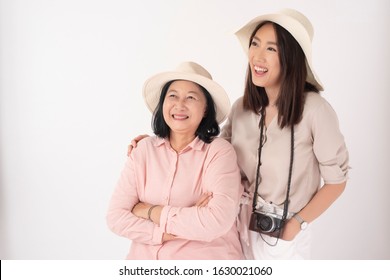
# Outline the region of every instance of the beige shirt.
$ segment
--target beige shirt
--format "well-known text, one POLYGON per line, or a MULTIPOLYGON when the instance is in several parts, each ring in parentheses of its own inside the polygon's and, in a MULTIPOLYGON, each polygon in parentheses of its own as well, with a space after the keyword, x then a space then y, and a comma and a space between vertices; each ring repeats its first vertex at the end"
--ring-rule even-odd
MULTIPOLYGON (((347 180, 349 166, 348 165, 349 158, 343 135, 341 134, 336 113, 327 101, 317 93, 309 93, 306 100, 302 121, 295 128, 294 157, 290 196, 289 212, 299 212, 311 199, 321 186, 321 177, 326 184, 337 184, 347 180)), ((260 170, 262 180, 258 190, 261 197, 267 202, 281 205, 286 198, 286 194, 290 160, 290 145, 291 139, 290 128, 279 129, 276 115, 268 127, 264 132, 266 136, 266 141, 262 149, 262 163, 260 170)), ((243 109, 242 96, 233 105, 228 119, 220 135, 232 143, 236 151, 239 165, 243 178, 243 184, 250 196, 246 203, 252 208, 252 194, 254 190, 260 133, 259 124, 260 116, 243 109)))

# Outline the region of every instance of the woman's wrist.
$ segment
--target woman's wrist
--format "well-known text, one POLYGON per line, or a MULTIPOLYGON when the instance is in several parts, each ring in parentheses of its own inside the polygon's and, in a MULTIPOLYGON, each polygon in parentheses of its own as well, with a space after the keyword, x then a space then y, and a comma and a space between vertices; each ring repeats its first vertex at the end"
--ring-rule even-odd
POLYGON ((150 210, 148 214, 149 220, 156 224, 156 225, 160 225, 160 218, 163 207, 159 205, 154 205, 148 210, 150 210))
POLYGON ((147 219, 153 221, 151 217, 153 209, 159 205, 153 205, 148 209, 147 218, 147 219))

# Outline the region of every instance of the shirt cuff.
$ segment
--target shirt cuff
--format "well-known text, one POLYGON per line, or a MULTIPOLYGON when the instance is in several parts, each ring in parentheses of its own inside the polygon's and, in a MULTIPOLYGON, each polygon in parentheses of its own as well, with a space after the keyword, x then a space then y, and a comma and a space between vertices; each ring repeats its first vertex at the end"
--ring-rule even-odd
POLYGON ((162 209, 160 217, 160 227, 163 232, 166 232, 167 223, 168 219, 168 214, 171 208, 171 206, 164 206, 162 209))
POLYGON ((154 245, 158 245, 162 244, 162 240, 164 231, 163 230, 160 226, 154 225, 154 227, 152 235, 152 244, 154 245))
POLYGON ((168 213, 171 207, 169 206, 164 206, 162 209, 160 216, 160 224, 158 227, 156 224, 154 228, 152 240, 154 244, 162 244, 162 241, 163 235, 166 231, 167 220, 168 218, 168 213))

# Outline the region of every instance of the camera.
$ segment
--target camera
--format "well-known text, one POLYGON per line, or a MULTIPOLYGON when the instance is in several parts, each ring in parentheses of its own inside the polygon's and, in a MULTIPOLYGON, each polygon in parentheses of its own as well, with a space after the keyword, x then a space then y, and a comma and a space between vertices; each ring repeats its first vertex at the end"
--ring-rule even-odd
POLYGON ((263 204, 256 210, 251 214, 250 222, 249 227, 250 230, 269 235, 273 237, 280 237, 281 235, 284 224, 283 216, 283 210, 270 204, 263 204))

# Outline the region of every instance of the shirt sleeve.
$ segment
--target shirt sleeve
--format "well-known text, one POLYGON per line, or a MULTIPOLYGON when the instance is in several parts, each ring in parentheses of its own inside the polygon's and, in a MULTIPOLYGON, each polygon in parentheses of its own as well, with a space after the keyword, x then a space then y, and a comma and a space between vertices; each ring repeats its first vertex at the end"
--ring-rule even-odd
POLYGON ((235 152, 232 146, 226 141, 222 139, 215 139, 211 144, 208 158, 205 163, 202 181, 206 189, 214 194, 206 207, 180 207, 164 206, 160 219, 160 226, 168 233, 175 235, 179 238, 204 241, 211 241, 227 233, 232 227, 238 214, 239 202, 243 189, 240 180, 240 175, 235 152))
POLYGON ((139 201, 136 185, 136 178, 134 170, 134 159, 132 155, 130 155, 126 163, 110 201, 108 212, 106 219, 109 227, 113 232, 119 235, 138 242, 152 245, 161 244, 163 232, 162 229, 151 221, 140 218, 132 214, 132 209, 139 201))
POLYGON ((226 121, 221 130, 220 137, 231 143, 232 129, 232 124, 233 114, 235 113, 237 104, 237 100, 233 105, 229 113, 226 121))
POLYGON ((313 119, 313 125, 312 129, 313 137, 313 150, 319 163, 320 172, 325 184, 336 184, 344 182, 348 179, 349 161, 349 154, 342 134, 339 128, 339 124, 337 116, 335 112, 329 103, 325 102, 316 110, 313 119))

